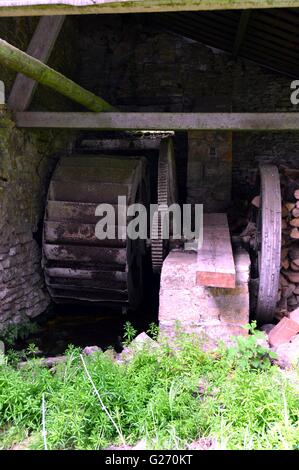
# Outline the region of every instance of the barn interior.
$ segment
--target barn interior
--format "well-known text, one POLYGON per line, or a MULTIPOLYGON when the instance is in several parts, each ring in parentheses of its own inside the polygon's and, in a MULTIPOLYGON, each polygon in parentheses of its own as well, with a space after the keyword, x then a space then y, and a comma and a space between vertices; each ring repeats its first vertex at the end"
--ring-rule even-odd
MULTIPOLYGON (((272 236, 280 255, 276 280, 272 282, 271 307, 260 319, 260 323, 275 322, 299 305, 298 223, 294 193, 299 187, 299 123, 296 115, 297 107, 291 100, 292 84, 299 74, 299 8, 294 8, 265 9, 39 16, 4 16, 0 18, 0 39, 31 55, 110 105, 104 112, 95 113, 59 92, 56 83, 51 88, 20 75, 0 52, 0 78, 5 86, 5 103, 1 106, 0 149, 0 331, 4 332, 13 325, 38 321, 43 331, 46 353, 60 352, 68 341, 82 345, 94 342, 106 346, 117 343, 124 321, 131 320, 139 330, 145 330, 152 321, 159 321, 169 335, 177 318, 188 324, 203 323, 219 337, 235 334, 256 314, 253 255, 257 248, 251 244, 252 216, 257 217, 262 202, 251 204, 261 192, 261 168, 277 168, 280 185, 282 204, 274 189, 268 202, 282 220, 282 234, 272 236), (208 227, 207 236, 218 241, 222 251, 216 255, 217 273, 223 275, 217 283, 192 280, 199 277, 192 252, 185 268, 185 258, 177 260, 177 246, 155 247, 153 242, 142 246, 112 245, 118 256, 130 256, 130 279, 115 269, 115 259, 111 262, 111 245, 102 253, 92 234, 78 231, 71 216, 67 219, 69 233, 62 232, 54 207, 57 201, 93 204, 91 184, 121 184, 137 172, 143 173, 144 188, 136 191, 134 202, 157 203, 159 196, 159 179, 161 143, 172 140, 165 152, 175 161, 176 175, 167 180, 168 187, 178 189, 170 200, 181 204, 202 204, 208 227), (87 274, 80 281, 78 271, 97 272, 100 263, 106 263, 103 278, 87 274), (76 270, 76 276, 66 285, 64 273, 76 270), (233 264, 233 285, 228 273, 221 268, 233 264), (197 320, 199 310, 207 311, 208 318, 197 320), (141 261, 135 254, 138 250, 146 252, 141 261), (179 312, 186 311, 182 318, 174 313, 176 303, 179 312), (43 51, 33 48, 37 41, 42 47, 43 51), (102 282, 100 299, 97 291, 102 282), (59 255, 54 249, 60 244, 59 255), (88 254, 82 253, 88 244, 88 254), (74 246, 71 256, 67 250, 74 246), (34 85, 27 89, 27 81, 34 85), (109 178, 115 170, 112 183, 109 178)), ((110 185, 100 202, 116 203, 117 187, 110 198, 110 185)), ((86 213, 79 223, 94 226, 95 217, 86 213)))

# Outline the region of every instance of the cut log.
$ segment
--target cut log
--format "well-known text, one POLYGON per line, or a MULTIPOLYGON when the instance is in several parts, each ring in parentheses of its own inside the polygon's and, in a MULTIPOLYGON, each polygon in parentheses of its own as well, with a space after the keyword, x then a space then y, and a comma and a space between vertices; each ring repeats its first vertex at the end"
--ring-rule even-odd
POLYGON ((288 177, 295 179, 299 179, 299 169, 293 169, 287 168, 284 170, 284 174, 288 177))
POLYGON ((228 288, 235 288, 235 282, 236 275, 228 224, 226 215, 221 213, 215 214, 204 214, 203 241, 203 246, 198 250, 197 259, 197 264, 196 281, 197 285, 202 286, 228 288))
POLYGON ((286 287, 282 287, 281 291, 281 295, 283 298, 287 298, 291 296, 293 294, 296 287, 296 285, 291 283, 286 287))
POLYGON ((299 247, 292 245, 289 249, 288 254, 292 261, 297 260, 295 259, 299 259, 299 247))
POLYGON ((287 287, 289 283, 288 284, 288 280, 285 278, 286 277, 282 275, 282 272, 280 275, 280 285, 284 287, 287 287))
POLYGON ((78 103, 90 110, 96 112, 115 110, 112 106, 102 99, 78 85, 77 84, 38 60, 30 56, 2 39, 0 39, 0 63, 48 87, 78 103))
POLYGON ((281 224, 282 230, 284 230, 288 228, 288 224, 286 220, 284 219, 282 219, 282 226, 281 224))
POLYGON ((298 201, 299 199, 299 189, 296 189, 294 192, 294 196, 298 201))
POLYGON ((290 213, 295 207, 295 203, 291 202, 286 202, 284 205, 287 209, 290 213))
POLYGON ((275 317, 278 321, 286 315, 288 311, 287 304, 287 298, 283 298, 283 296, 278 303, 275 312, 275 317))
POLYGON ((297 272, 298 270, 299 272, 299 266, 297 265, 293 262, 291 262, 290 267, 292 270, 297 272))
POLYGON ((299 284, 299 272, 294 272, 290 270, 285 270, 287 271, 283 271, 284 276, 288 279, 288 281, 292 283, 299 284))
POLYGON ((255 196, 251 202, 251 203, 254 207, 259 208, 260 204, 260 196, 258 195, 259 196, 255 196))
POLYGON ((282 216, 283 218, 288 217, 289 213, 289 211, 285 204, 282 206, 282 216))
POLYGON ((298 228, 293 228, 290 233, 290 237, 293 239, 299 239, 299 232, 298 228))
MULTIPOLYGON (((290 233, 285 233, 285 231, 283 231, 282 236, 282 246, 285 247, 283 246, 288 246, 289 244, 290 239, 289 234, 290 233)), ((294 230, 296 230, 295 228, 294 230)))
POLYGON ((295 295, 291 295, 291 296, 287 298, 287 305, 291 307, 296 307, 297 305, 297 299, 295 295))
POLYGON ((292 227, 299 227, 299 218, 294 218, 290 220, 289 223, 292 227))
POLYGON ((281 260, 283 260, 288 257, 289 249, 287 248, 282 248, 281 253, 281 260))
POLYGON ((286 257, 281 263, 282 268, 284 268, 286 270, 289 268, 290 264, 288 259, 286 257))

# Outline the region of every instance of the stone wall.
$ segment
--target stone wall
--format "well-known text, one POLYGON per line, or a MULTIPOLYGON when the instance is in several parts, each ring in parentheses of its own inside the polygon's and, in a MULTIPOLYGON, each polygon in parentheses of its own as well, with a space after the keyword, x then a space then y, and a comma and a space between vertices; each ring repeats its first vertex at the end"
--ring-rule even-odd
POLYGON ((231 204, 232 158, 232 134, 230 131, 226 132, 217 132, 190 131, 188 134, 188 146, 187 199, 187 203, 196 204, 204 204, 204 209, 206 213, 213 212, 226 212, 231 204))
MULTIPOLYGON (((82 84, 121 109, 131 111, 171 111, 178 112, 207 111, 262 112, 299 110, 290 103, 290 88, 291 78, 281 75, 239 58, 235 62, 229 55, 177 35, 162 30, 154 25, 154 15, 120 15, 116 17, 112 15, 82 16, 79 20, 80 48, 80 68, 78 76, 82 84)), ((233 165, 233 179, 232 184, 234 197, 249 198, 253 190, 258 162, 268 160, 276 163, 286 159, 292 165, 298 165, 299 157, 299 133, 233 133, 232 145, 233 165)), ((181 171, 186 171, 180 158, 181 171)))
POLYGON ((2 111, 0 117, 0 333, 10 323, 22 322, 29 318, 33 318, 43 312, 49 304, 49 298, 44 286, 44 281, 41 269, 41 236, 39 231, 44 211, 45 201, 49 179, 57 160, 62 152, 67 152, 68 139, 65 133, 49 132, 20 131, 15 129, 14 124, 9 115, 6 111, 2 111))
MULTIPOLYGON (((73 139, 72 132, 43 130, 17 130, 9 112, 3 106, 0 112, 0 336, 4 333, 9 324, 25 322, 45 311, 50 301, 44 285, 43 275, 41 271, 41 228, 48 185, 51 174, 60 155, 68 151, 73 139)), ((25 51, 37 22, 37 18, 0 18, 0 36, 25 51)), ((71 54, 73 29, 71 20, 67 19, 49 61, 52 66, 72 77, 75 73, 75 61, 71 54)), ((32 109, 49 110, 73 109, 72 104, 62 97, 43 87, 38 87, 32 105, 32 109)), ((7 99, 16 74, 0 65, 0 78, 5 84, 7 99)))

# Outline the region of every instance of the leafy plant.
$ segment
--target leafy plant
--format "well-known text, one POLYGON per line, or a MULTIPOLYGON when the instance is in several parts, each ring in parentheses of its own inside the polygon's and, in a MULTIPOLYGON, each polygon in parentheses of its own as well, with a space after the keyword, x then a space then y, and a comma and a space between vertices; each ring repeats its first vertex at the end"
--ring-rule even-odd
POLYGON ((5 344, 7 346, 13 346, 18 339, 24 339, 33 334, 37 332, 39 328, 37 324, 32 322, 25 322, 20 324, 16 324, 12 323, 7 326, 4 331, 1 331, 0 338, 5 344))
MULTIPOLYGON (((189 335, 181 335, 170 344, 165 340, 156 348, 137 349, 129 363, 117 363, 110 357, 100 352, 90 356, 84 356, 84 365, 80 356, 81 350, 72 346, 66 351, 67 361, 56 366, 54 371, 44 367, 39 359, 30 359, 25 366, 16 368, 5 360, 0 366, 0 447, 8 449, 15 440, 33 436, 29 448, 43 449, 41 404, 44 396, 46 404, 46 416, 47 444, 49 449, 101 449, 122 444, 133 445, 141 439, 146 440, 148 449, 185 449, 188 443, 201 438, 211 439, 218 443, 218 447, 229 449, 296 449, 299 445, 299 396, 298 392, 299 370, 293 372, 292 379, 288 379, 277 366, 258 367, 256 363, 256 349, 251 345, 254 333, 247 338, 246 345, 236 346, 234 354, 223 347, 215 351, 205 352, 197 338, 189 335)), ((126 326, 127 340, 131 340, 136 332, 126 326)), ((257 356, 264 360, 260 348, 257 356)))
POLYGON ((277 354, 263 346, 262 342, 265 338, 263 333, 256 329, 256 320, 244 327, 248 332, 250 334, 246 336, 238 336, 234 337, 235 345, 227 349, 228 358, 232 359, 236 364, 237 362, 239 368, 245 370, 251 369, 256 370, 260 370, 269 369, 273 360, 277 358, 277 354))
POLYGON ((38 354, 39 350, 37 346, 33 343, 29 343, 29 344, 26 350, 26 356, 27 358, 34 357, 38 354))
POLYGON ((155 323, 151 323, 149 326, 147 333, 156 341, 158 340, 159 332, 159 326, 155 323))
POLYGON ((126 346, 129 345, 132 340, 136 337, 137 331, 129 321, 127 321, 124 326, 124 336, 123 334, 124 339, 124 343, 126 346))

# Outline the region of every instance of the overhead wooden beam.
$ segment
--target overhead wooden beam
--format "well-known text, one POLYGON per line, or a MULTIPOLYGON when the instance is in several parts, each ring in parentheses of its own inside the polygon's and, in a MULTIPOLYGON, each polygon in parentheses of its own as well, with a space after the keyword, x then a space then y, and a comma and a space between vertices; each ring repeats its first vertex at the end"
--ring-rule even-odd
POLYGON ((243 10, 241 14, 237 31, 233 48, 233 56, 235 59, 238 55, 245 37, 246 32, 248 24, 251 14, 251 10, 243 10))
POLYGON ((14 115, 17 127, 27 128, 57 128, 111 130, 207 130, 224 130, 247 131, 299 131, 299 113, 186 113, 141 113, 109 112, 105 113, 43 112, 19 112, 14 115))
MULTIPOLYGON (((34 34, 31 40, 27 50, 28 55, 37 59, 44 63, 47 63, 65 18, 65 16, 45 16, 40 19, 34 34)), ((22 74, 18 73, 12 88, 8 101, 8 107, 15 111, 23 111, 28 108, 32 100, 35 90, 37 86, 37 82, 27 77, 22 74)))
POLYGON ((286 8, 299 7, 299 0, 170 0, 67 0, 1 0, 0 7, 0 16, 29 16, 82 14, 129 13, 192 11, 223 10, 266 8, 286 8))
POLYGON ((58 72, 3 40, 0 38, 0 63, 38 82, 51 88, 57 92, 84 106, 88 109, 95 112, 114 110, 113 106, 112 106, 101 98, 88 91, 58 72))

